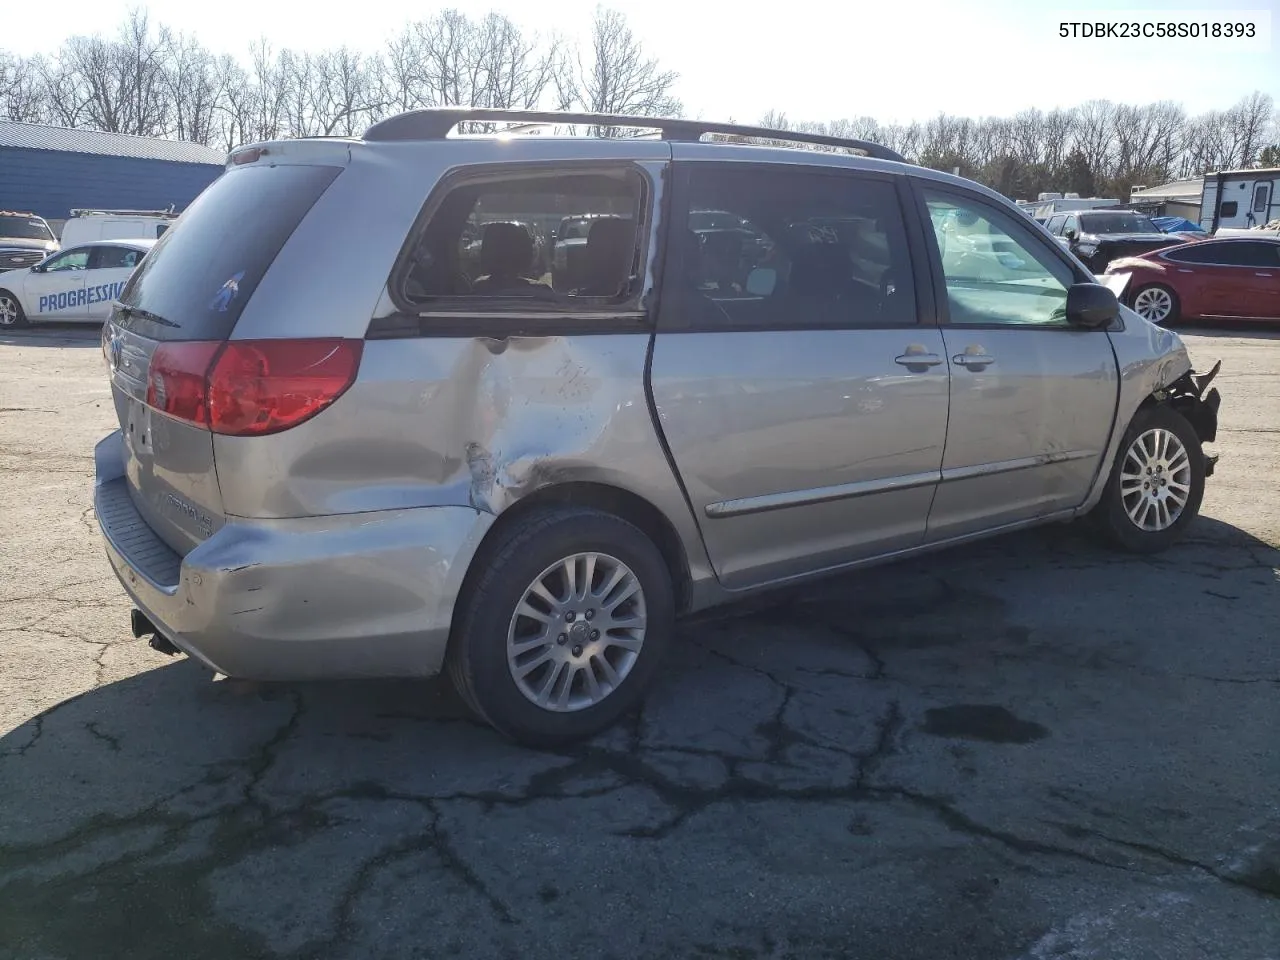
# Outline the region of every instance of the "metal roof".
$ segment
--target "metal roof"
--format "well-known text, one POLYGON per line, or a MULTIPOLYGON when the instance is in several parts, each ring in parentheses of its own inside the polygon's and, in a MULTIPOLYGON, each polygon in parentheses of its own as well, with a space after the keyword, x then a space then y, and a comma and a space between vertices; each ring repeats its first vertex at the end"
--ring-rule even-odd
POLYGON ((179 163, 224 165, 227 157, 222 151, 190 142, 133 136, 129 135, 0 120, 0 147, 4 147, 169 161, 179 163))
POLYGON ((1160 185, 1133 191, 1131 195, 1131 200, 1152 200, 1162 198, 1174 199, 1181 198, 1200 200, 1203 188, 1203 179, 1195 179, 1174 181, 1160 185))

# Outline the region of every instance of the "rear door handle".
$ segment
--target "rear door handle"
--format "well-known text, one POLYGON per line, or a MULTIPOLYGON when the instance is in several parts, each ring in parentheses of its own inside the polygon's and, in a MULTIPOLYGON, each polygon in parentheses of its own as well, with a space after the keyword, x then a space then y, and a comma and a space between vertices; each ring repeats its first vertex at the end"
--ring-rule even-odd
POLYGON ((983 354, 966 354, 958 354, 953 358, 953 362, 961 366, 975 368, 981 368, 989 365, 995 363, 995 358, 989 355, 983 354))
POLYGON ((1270 278, 1273 274, 1266 272, 1256 272, 1254 276, 1270 278))
POLYGON ((943 363, 943 358, 937 354, 927 353, 906 353, 895 358, 895 362, 900 365, 908 367, 930 367, 939 365, 943 363))

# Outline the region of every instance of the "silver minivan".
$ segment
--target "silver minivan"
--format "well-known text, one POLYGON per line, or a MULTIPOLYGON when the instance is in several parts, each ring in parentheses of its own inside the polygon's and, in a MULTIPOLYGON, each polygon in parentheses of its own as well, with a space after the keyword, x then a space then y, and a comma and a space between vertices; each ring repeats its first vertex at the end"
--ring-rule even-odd
POLYGON ((1140 319, 1010 202, 975 183, 911 165, 878 144, 689 121, 439 108, 395 115, 355 138, 300 139, 242 147, 131 277, 102 333, 120 428, 96 446, 96 507, 110 561, 136 606, 132 630, 166 652, 184 651, 221 675, 271 680, 449 675, 475 713, 518 741, 549 746, 593 735, 637 705, 672 641, 675 618, 755 591, 1051 521, 1086 518, 1123 549, 1158 551, 1181 537, 1201 505, 1219 401, 1175 334, 1140 319), (507 121, 657 129, 659 136, 614 138, 455 134, 459 122, 495 128, 507 121), (579 254, 555 262, 556 233, 565 222, 589 225, 579 254), (780 148, 777 141, 820 143, 826 151, 780 148))

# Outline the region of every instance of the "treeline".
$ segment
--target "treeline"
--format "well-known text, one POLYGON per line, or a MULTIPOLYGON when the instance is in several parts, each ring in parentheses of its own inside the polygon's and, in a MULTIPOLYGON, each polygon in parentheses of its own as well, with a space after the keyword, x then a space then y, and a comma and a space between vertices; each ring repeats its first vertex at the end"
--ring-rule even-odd
POLYGON ((191 141, 226 149, 248 142, 279 137, 358 134, 380 117, 418 107, 461 104, 511 108, 581 109, 597 112, 679 115, 683 105, 671 93, 678 77, 645 53, 620 12, 599 7, 594 16, 586 49, 575 49, 556 36, 535 36, 497 12, 476 19, 452 8, 405 26, 380 54, 368 55, 346 48, 309 53, 277 48, 262 40, 251 47, 245 60, 208 50, 193 37, 153 24, 145 10, 131 12, 114 37, 74 36, 52 55, 27 57, 0 51, 0 116, 13 120, 191 141))
POLYGON ((972 118, 942 115, 923 123, 884 126, 871 117, 822 123, 790 123, 784 114, 772 113, 763 118, 765 126, 860 138, 881 143, 928 167, 961 173, 1015 199, 1032 199, 1041 191, 1077 192, 1082 196, 1112 196, 1126 201, 1134 185, 1154 186, 1174 179, 1195 178, 1208 171, 1261 165, 1280 167, 1280 118, 1271 95, 1256 91, 1229 108, 1190 116, 1181 105, 1166 100, 1139 106, 1096 99, 1071 109, 1028 109, 1006 118, 972 118))
MULTIPOLYGON (((243 59, 210 51, 194 38, 152 23, 145 10, 131 12, 114 36, 73 36, 55 54, 28 57, 0 51, 0 115, 9 119, 193 141, 225 149, 250 141, 289 136, 357 134, 381 117, 422 106, 467 105, 680 116, 683 106, 675 93, 679 75, 647 54, 620 11, 597 8, 584 45, 576 46, 557 36, 533 34, 498 12, 475 18, 452 8, 404 26, 378 54, 365 54, 344 47, 310 54, 257 42, 243 59)), ((1137 105, 1098 100, 1068 110, 1026 110, 1007 118, 940 116, 925 122, 885 125, 868 116, 828 122, 793 122, 777 111, 759 118, 760 125, 876 140, 927 166, 960 172, 1017 199, 1050 189, 1127 198, 1131 187, 1257 163, 1280 166, 1280 121, 1271 95, 1256 91, 1230 108, 1192 116, 1172 101, 1137 105)))

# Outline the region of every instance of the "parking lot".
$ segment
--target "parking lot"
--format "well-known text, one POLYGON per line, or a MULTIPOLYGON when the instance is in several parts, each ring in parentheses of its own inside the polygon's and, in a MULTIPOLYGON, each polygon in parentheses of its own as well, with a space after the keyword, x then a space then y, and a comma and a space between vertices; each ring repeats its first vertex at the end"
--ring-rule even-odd
POLYGON ((0 958, 479 957, 702 957, 1277 959, 1280 945, 1280 333, 1254 330, 1185 334, 1197 367, 1223 359, 1220 462, 1189 542, 1154 559, 1115 555, 1072 528, 1040 531, 824 583, 685 625, 665 678, 641 715, 584 747, 546 755, 515 748, 467 718, 443 682, 269 686, 217 680, 189 660, 165 658, 129 635, 127 600, 104 561, 91 505, 92 445, 115 426, 96 331, 58 328, 0 337, 0 958))

